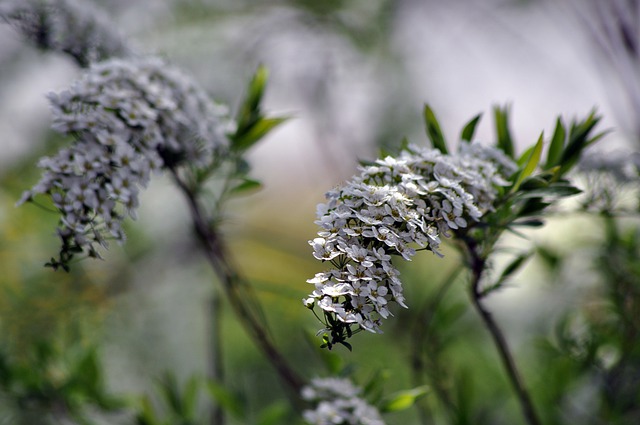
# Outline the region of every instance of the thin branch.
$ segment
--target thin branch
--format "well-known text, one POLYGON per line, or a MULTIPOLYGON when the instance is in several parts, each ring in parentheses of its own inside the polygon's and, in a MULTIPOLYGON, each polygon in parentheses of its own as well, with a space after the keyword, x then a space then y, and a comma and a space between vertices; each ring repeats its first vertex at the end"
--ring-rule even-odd
POLYGON ((470 265, 472 273, 472 279, 470 293, 473 304, 491 335, 511 384, 517 396, 524 418, 529 425, 541 425, 541 422, 536 412, 529 394, 517 368, 513 357, 509 349, 505 336, 493 318, 492 314, 482 305, 482 292, 480 289, 480 280, 486 264, 486 260, 476 251, 478 247, 474 242, 469 240, 467 243, 467 247, 470 258, 470 265))
POLYGON ((240 321, 278 373, 281 379, 296 396, 294 403, 299 401, 298 396, 304 384, 303 380, 298 375, 291 367, 270 339, 265 328, 250 310, 239 291, 239 287, 248 284, 237 272, 229 256, 227 248, 207 219, 207 216, 190 187, 183 181, 175 170, 171 170, 176 183, 187 199, 195 230, 203 246, 205 255, 218 278, 226 294, 233 309, 240 321))

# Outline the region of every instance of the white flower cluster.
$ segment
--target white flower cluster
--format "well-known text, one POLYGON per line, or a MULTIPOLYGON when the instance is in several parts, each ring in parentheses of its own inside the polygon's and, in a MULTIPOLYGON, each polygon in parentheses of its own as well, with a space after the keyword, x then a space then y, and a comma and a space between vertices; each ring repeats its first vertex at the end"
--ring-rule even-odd
POLYGON ((318 425, 385 425, 377 409, 360 397, 361 389, 357 387, 348 379, 334 378, 314 378, 309 386, 303 387, 302 394, 303 399, 314 402, 316 406, 314 410, 306 410, 303 414, 305 419, 309 424, 318 425))
POLYGON ((635 198, 629 194, 637 191, 640 175, 640 152, 602 152, 594 151, 582 156, 578 165, 579 175, 585 178, 584 187, 584 193, 585 197, 583 201, 585 208, 597 211, 609 211, 615 208, 620 208, 625 201, 635 198))
POLYGON ((316 259, 329 262, 334 267, 306 281, 316 288, 304 302, 308 309, 318 305, 323 311, 333 342, 339 342, 351 333, 351 324, 372 332, 380 332, 380 319, 390 316, 389 303, 393 302, 406 307, 398 271, 391 262, 392 255, 398 255, 409 261, 418 249, 429 250, 437 254, 441 235, 450 236, 450 231, 460 231, 492 209, 500 186, 508 185, 506 178, 517 171, 517 167, 502 151, 476 143, 462 143, 457 154, 449 155, 436 150, 410 146, 398 156, 379 159, 372 165, 359 168, 361 172, 344 186, 326 193, 327 202, 318 206, 318 237, 310 242, 316 259))
POLYGON ((7 0, 0 7, 0 17, 13 26, 32 42, 42 49, 60 51, 71 55, 81 66, 85 67, 92 63, 115 57, 122 57, 130 55, 130 49, 117 31, 115 26, 89 2, 76 0, 7 0))
POLYGON ((119 241, 125 241, 121 225, 126 213, 135 219, 139 189, 147 185, 151 172, 186 163, 190 165, 206 166, 230 146, 225 132, 232 126, 225 109, 212 103, 194 83, 159 59, 152 58, 134 61, 112 60, 95 65, 67 91, 49 95, 53 116, 53 128, 63 134, 75 136, 75 141, 70 147, 60 150, 55 156, 43 158, 38 165, 46 171, 39 183, 29 191, 25 192, 20 203, 31 200, 36 194, 47 194, 62 216, 58 233, 63 242, 58 265, 63 265, 75 254, 86 250, 90 256, 98 256, 96 246, 107 246, 107 236, 119 241))

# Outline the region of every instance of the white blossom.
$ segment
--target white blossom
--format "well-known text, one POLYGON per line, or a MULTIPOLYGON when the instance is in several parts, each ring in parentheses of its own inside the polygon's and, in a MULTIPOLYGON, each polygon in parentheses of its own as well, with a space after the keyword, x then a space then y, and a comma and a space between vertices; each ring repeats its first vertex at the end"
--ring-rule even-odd
POLYGON ((628 208, 635 208, 627 202, 633 198, 632 194, 637 191, 640 175, 640 152, 625 152, 621 151, 607 152, 592 151, 583 156, 579 162, 577 172, 585 179, 584 186, 584 196, 583 205, 590 210, 605 211, 624 206, 628 208))
POLYGON ((131 49, 117 31, 117 26, 113 23, 90 2, 79 0, 6 0, 0 7, 0 18, 6 21, 19 31, 22 35, 42 49, 64 52, 72 56, 80 66, 85 67, 93 63, 115 57, 125 57, 131 55, 131 49))
POLYGON ((76 253, 86 249, 91 255, 96 253, 95 244, 106 246, 108 237, 123 243, 125 237, 121 224, 126 214, 135 219, 140 190, 146 186, 152 173, 186 164, 192 166, 207 167, 217 158, 225 155, 229 145, 226 134, 234 124, 225 116, 226 110, 210 101, 199 87, 183 74, 155 57, 128 61, 116 59, 93 65, 69 90, 49 95, 53 118, 52 128, 75 139, 71 146, 60 150, 56 155, 42 159, 38 165, 46 171, 39 183, 23 195, 20 203, 33 199, 37 195, 48 195, 61 215, 59 235, 62 240, 60 266, 76 253))
POLYGON ((499 187, 508 185, 507 179, 518 168, 502 151, 476 143, 463 143, 456 154, 446 155, 437 150, 410 146, 397 157, 388 156, 360 169, 360 173, 342 187, 334 189, 326 194, 327 202, 318 206, 316 223, 320 228, 319 237, 310 241, 315 259, 331 263, 331 269, 308 280, 316 288, 304 302, 306 306, 312 308, 315 302, 323 311, 334 342, 343 341, 351 325, 373 332, 380 332, 380 320, 391 315, 389 308, 394 302, 406 308, 398 270, 392 265, 391 256, 399 256, 410 261, 418 249, 428 250, 439 255, 440 236, 450 237, 452 232, 462 232, 488 212, 493 210, 499 187))
POLYGON ((362 390, 354 385, 350 380, 342 378, 314 378, 309 386, 304 387, 301 394, 304 399, 313 403, 315 407, 313 410, 307 410, 302 413, 306 422, 313 425, 385 425, 377 408, 367 403, 361 396, 362 390))

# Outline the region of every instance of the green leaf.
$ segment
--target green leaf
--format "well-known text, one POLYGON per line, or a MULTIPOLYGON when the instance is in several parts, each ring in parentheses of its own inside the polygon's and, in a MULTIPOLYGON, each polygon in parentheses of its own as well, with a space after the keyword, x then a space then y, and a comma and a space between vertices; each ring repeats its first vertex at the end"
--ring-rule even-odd
POLYGON ((562 263, 564 257, 556 252, 552 248, 542 245, 538 245, 536 248, 538 256, 542 259, 547 267, 553 271, 557 270, 559 265, 562 263))
POLYGON ((570 170, 578 161, 584 149, 594 143, 607 133, 600 133, 594 136, 590 136, 590 134, 601 118, 593 112, 583 121, 572 123, 569 133, 567 145, 562 154, 559 164, 561 167, 558 173, 561 176, 570 170))
POLYGON ((498 146, 505 154, 511 158, 515 158, 514 145, 509 126, 509 107, 505 106, 504 108, 494 107, 494 117, 497 140, 498 146))
POLYGON ((460 136, 461 140, 468 141, 468 142, 472 141, 477 126, 481 118, 482 114, 478 114, 467 123, 464 127, 462 131, 460 136))
POLYGON ((78 384, 84 386, 83 390, 90 391, 95 390, 97 386, 99 386, 102 380, 101 371, 98 362, 97 354, 95 350, 91 348, 83 357, 79 363, 75 372, 79 380, 78 384))
POLYGON ((247 178, 243 178, 236 186, 229 190, 229 193, 235 195, 243 193, 254 190, 260 189, 263 185, 259 181, 247 178))
POLYGON ((139 425, 162 425, 162 424, 155 414, 150 399, 145 395, 140 402, 140 407, 136 419, 136 423, 139 425))
POLYGON ((547 207, 552 204, 551 202, 547 202, 540 198, 528 198, 518 213, 518 217, 524 217, 529 216, 536 215, 543 211, 547 207))
POLYGON ((232 142, 234 150, 243 151, 248 149, 265 136, 276 127, 290 118, 286 117, 279 117, 277 118, 261 118, 245 128, 242 133, 236 133, 236 136, 232 137, 232 142))
POLYGON ((285 402, 279 401, 274 403, 267 407, 259 413, 257 421, 257 425, 277 425, 286 423, 285 419, 289 412, 289 407, 285 402))
POLYGON ((567 183, 561 184, 553 184, 543 188, 534 189, 526 191, 523 190, 518 194, 517 199, 540 198, 547 198, 551 197, 556 198, 562 198, 566 197, 573 196, 582 192, 581 190, 567 183))
POLYGON ((544 221, 540 219, 536 218, 530 218, 528 219, 520 220, 516 221, 511 224, 512 226, 529 227, 535 227, 533 228, 541 227, 544 225, 544 221))
POLYGON ((550 169, 555 166, 559 164, 563 151, 565 143, 566 135, 566 131, 563 123, 561 117, 557 117, 556 125, 553 136, 551 140, 547 156, 547 160, 545 165, 545 169, 550 169))
POLYGON ((239 111, 239 117, 244 118, 248 117, 255 111, 259 110, 260 105, 268 78, 268 70, 263 65, 259 65, 248 86, 247 94, 244 102, 239 111))
POLYGON ((529 251, 531 252, 526 252, 519 255, 510 263, 507 265, 495 283, 483 289, 481 293, 483 297, 494 291, 499 289, 503 287, 506 280, 508 279, 520 269, 524 264, 532 255, 534 251, 529 251))
POLYGON ((511 263, 507 265, 501 274, 498 280, 500 282, 502 282, 509 278, 522 267, 522 266, 531 256, 533 252, 525 252, 516 257, 511 263))
POLYGON ((184 417, 194 421, 195 418, 197 406, 199 385, 199 381, 194 375, 186 383, 182 399, 182 404, 184 408, 184 417))
POLYGON ((440 128, 440 126, 434 113, 430 107, 425 103, 423 113, 426 129, 426 133, 432 144, 432 146, 440 151, 444 154, 448 153, 444 136, 440 128))
POLYGON ((172 412, 182 416, 183 410, 182 399, 180 395, 180 390, 177 381, 176 377, 170 373, 166 373, 163 377, 160 382, 160 388, 161 392, 172 412))
POLYGON ((245 404, 243 400, 223 385, 214 381, 208 381, 206 387, 211 396, 220 406, 224 410, 230 414, 235 418, 244 422, 247 418, 245 404))
POLYGON ((513 187, 512 191, 516 192, 523 180, 531 175, 536 168, 540 160, 543 146, 543 135, 542 133, 536 144, 531 151, 526 160, 524 166, 520 172, 516 181, 513 187))
POLYGON ((404 410, 414 405, 417 400, 427 394, 428 390, 427 386, 422 386, 413 389, 399 392, 383 403, 379 410, 382 412, 392 412, 404 410))

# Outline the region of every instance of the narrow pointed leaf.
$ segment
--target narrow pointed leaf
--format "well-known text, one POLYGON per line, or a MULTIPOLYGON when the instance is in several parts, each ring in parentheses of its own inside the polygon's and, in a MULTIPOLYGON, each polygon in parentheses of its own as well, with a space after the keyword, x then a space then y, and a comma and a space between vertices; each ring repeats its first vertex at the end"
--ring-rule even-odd
POLYGON ((526 160, 526 162, 519 175, 514 186, 513 191, 517 191, 519 187, 523 180, 531 175, 536 168, 540 160, 543 146, 543 135, 542 133, 536 144, 531 151, 526 160))
POLYGON ((184 409, 184 416, 192 420, 195 416, 197 407, 199 384, 199 381, 194 376, 187 381, 184 391, 182 404, 184 409))
POLYGON ((232 137, 232 142, 234 149, 241 151, 247 150, 266 135, 277 126, 286 121, 289 117, 280 117, 276 118, 262 118, 258 120, 252 125, 244 130, 246 131, 239 134, 237 133, 235 137, 232 137))
POLYGON ((172 412, 180 414, 183 412, 182 399, 180 395, 180 392, 177 381, 174 375, 166 373, 160 383, 160 387, 162 394, 166 400, 167 404, 172 410, 172 412))
POLYGON ((254 74, 249 84, 246 99, 240 111, 241 114, 249 114, 258 109, 263 96, 265 87, 268 79, 268 70, 262 65, 260 65, 254 74))
POLYGON ((494 284, 487 287, 482 290, 481 296, 486 296, 492 292, 497 290, 503 287, 506 280, 510 278, 513 274, 517 272, 531 256, 533 253, 533 251, 529 252, 526 252, 519 255, 510 263, 504 269, 494 284))
POLYGON ((518 194, 517 199, 538 198, 562 198, 576 195, 582 192, 581 190, 569 184, 564 183, 562 184, 553 184, 547 187, 529 190, 518 194))
POLYGON ((560 176, 571 170, 578 161, 584 149, 594 143, 607 133, 601 133, 594 136, 589 136, 601 118, 592 112, 584 121, 572 124, 569 132, 567 144, 562 154, 559 164, 561 167, 558 173, 560 176))
POLYGON ((433 147, 438 150, 445 154, 449 153, 448 152, 445 139, 439 124, 435 115, 431 108, 426 104, 425 104, 423 113, 424 117, 427 135, 431 142, 433 147))
POLYGON ((235 195, 259 189, 263 186, 259 181, 247 178, 245 178, 228 192, 235 195))
POLYGON ((566 131, 563 123, 561 117, 557 117, 556 126, 549 147, 545 169, 550 169, 555 166, 557 166, 561 159, 565 143, 566 135, 566 131))
POLYGON ((533 252, 525 252, 516 257, 512 262, 507 265, 499 277, 498 282, 503 282, 510 277, 520 269, 527 260, 531 257, 533 252))
POLYGON ((138 425, 161 425, 160 420, 156 416, 153 409, 152 404, 149 398, 145 396, 142 398, 140 407, 137 416, 136 421, 138 425))
POLYGON ((393 412, 407 409, 414 405, 417 400, 427 394, 429 387, 423 386, 409 390, 398 392, 391 398, 385 402, 383 404, 380 409, 383 412, 393 412))
POLYGON ((503 108, 497 107, 494 108, 494 116, 495 126, 498 146, 508 157, 514 158, 515 153, 514 150, 514 144, 509 127, 509 106, 503 108))
POLYGON ((462 131, 460 136, 461 140, 470 142, 473 138, 475 133, 476 128, 481 118, 482 114, 478 114, 467 123, 464 127, 462 131))

